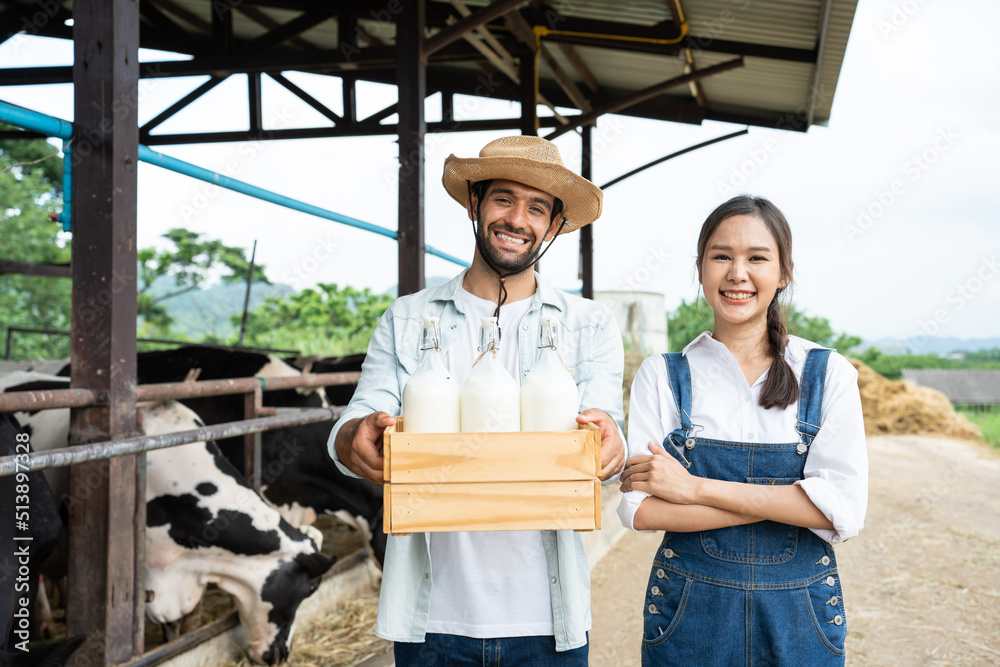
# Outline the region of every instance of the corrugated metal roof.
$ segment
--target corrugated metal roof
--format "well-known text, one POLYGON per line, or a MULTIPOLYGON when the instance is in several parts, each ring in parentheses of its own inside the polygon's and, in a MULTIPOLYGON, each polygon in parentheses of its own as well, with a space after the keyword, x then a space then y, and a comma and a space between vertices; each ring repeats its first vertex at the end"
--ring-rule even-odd
MULTIPOLYGON (((694 107, 694 90, 689 86, 675 87, 642 106, 621 113, 671 119, 671 105, 685 109, 684 121, 699 122, 705 118, 805 130, 811 106, 813 123, 824 124, 828 121, 858 0, 679 0, 688 28, 684 49, 641 39, 662 34, 661 42, 677 34, 669 0, 550 0, 521 7, 522 15, 557 31, 572 25, 585 26, 586 37, 554 33, 543 37, 543 43, 553 59, 596 106, 684 74, 688 55, 697 71, 744 55, 744 67, 707 77, 698 83, 703 107, 694 107), (598 94, 587 88, 584 76, 562 50, 573 49, 598 82, 598 94), (822 51, 820 47, 823 13, 830 6, 822 51), (640 40, 604 40, 600 35, 615 37, 640 35, 640 40)), ((361 33, 374 36, 373 45, 394 45, 396 27, 385 11, 357 8, 355 4, 306 0, 259 1, 236 5, 232 13, 235 40, 245 43, 312 11, 341 6, 356 16, 361 33)), ((202 43, 210 39, 212 12, 209 0, 164 0, 154 4, 202 43)), ((285 55, 310 47, 333 54, 341 48, 335 15, 296 36, 295 43, 278 44, 270 52, 285 55)), ((428 68, 474 82, 490 64, 453 58, 447 62, 432 62, 428 68)), ((544 63, 538 72, 542 91, 561 106, 574 106, 544 63)), ((438 27, 429 28, 428 36, 442 28, 445 15, 460 16, 449 0, 428 0, 427 11, 438 27)), ((519 57, 516 41, 500 20, 491 21, 491 31, 519 57)), ((487 5, 490 0, 465 0, 472 11, 487 5)))
POLYGON ((922 386, 933 388, 945 394, 952 403, 962 403, 992 405, 1000 405, 1000 370, 961 370, 939 369, 902 369, 903 378, 922 386))
MULTIPOLYGON (((816 62, 796 62, 767 57, 745 56, 744 67, 703 79, 699 84, 705 97, 705 117, 805 130, 811 103, 814 124, 827 124, 858 0, 830 0, 829 18, 818 73, 816 62)), ((704 69, 737 57, 738 53, 721 53, 711 50, 716 41, 811 51, 818 49, 825 0, 680 0, 689 27, 688 34, 692 39, 691 55, 696 69, 704 69)), ((618 93, 639 90, 685 73, 679 57, 579 45, 574 47, 603 88, 618 93)), ((554 0, 548 4, 566 17, 604 21, 610 24, 653 26, 672 19, 668 1, 554 0)), ((552 48, 552 55, 582 89, 584 83, 560 49, 552 48)), ((688 86, 667 91, 660 99, 665 103, 694 99, 688 86)), ((544 85, 557 85, 544 65, 539 75, 544 85)), ((470 7, 487 5, 486 0, 467 2, 470 7)))

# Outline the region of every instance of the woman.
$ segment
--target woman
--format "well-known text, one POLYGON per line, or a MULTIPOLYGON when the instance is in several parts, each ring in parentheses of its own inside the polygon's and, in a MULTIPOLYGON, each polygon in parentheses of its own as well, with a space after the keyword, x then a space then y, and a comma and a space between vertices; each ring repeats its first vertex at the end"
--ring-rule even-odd
POLYGON ((705 221, 698 241, 697 270, 705 298, 714 313, 714 332, 701 334, 680 353, 646 358, 632 385, 629 424, 629 460, 621 478, 624 497, 618 510, 625 526, 641 531, 665 530, 663 541, 655 554, 644 604, 643 665, 843 665, 847 623, 833 545, 859 534, 867 505, 867 456, 856 370, 841 355, 787 333, 778 298, 792 281, 791 233, 784 215, 767 199, 740 195, 717 208, 705 221))

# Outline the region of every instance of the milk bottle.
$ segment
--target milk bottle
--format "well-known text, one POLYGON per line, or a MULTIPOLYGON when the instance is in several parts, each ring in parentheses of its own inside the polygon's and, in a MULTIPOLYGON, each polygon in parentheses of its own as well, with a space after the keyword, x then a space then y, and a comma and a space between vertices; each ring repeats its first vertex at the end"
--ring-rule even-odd
POLYGON ((403 426, 404 432, 421 433, 443 433, 460 432, 460 387, 444 365, 440 348, 440 337, 437 317, 424 317, 421 349, 424 355, 421 363, 405 384, 402 396, 403 426))
POLYGON ((578 426, 576 420, 579 407, 578 389, 572 375, 564 366, 557 350, 556 341, 557 319, 549 317, 542 317, 539 343, 540 353, 539 359, 522 384, 520 397, 521 405, 521 431, 553 431, 576 430, 578 426))
POLYGON ((495 317, 482 318, 480 337, 480 356, 470 375, 463 385, 461 395, 461 431, 466 432, 515 432, 520 430, 519 387, 498 358, 499 348, 497 321, 495 317))

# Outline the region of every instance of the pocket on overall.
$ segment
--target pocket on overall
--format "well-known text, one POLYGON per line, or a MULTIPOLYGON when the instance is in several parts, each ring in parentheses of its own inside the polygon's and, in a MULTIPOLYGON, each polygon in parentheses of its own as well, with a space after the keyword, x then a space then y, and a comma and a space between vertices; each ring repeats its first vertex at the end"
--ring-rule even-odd
POLYGON ((684 608, 687 602, 691 581, 675 573, 664 569, 661 562, 654 560, 646 590, 643 613, 643 623, 644 629, 643 644, 659 644, 667 639, 675 630, 683 615, 684 608))
MULTIPOLYGON (((790 525, 771 521, 762 521, 757 523, 700 532, 701 542, 705 553, 714 558, 730 562, 751 563, 763 565, 784 563, 792 559, 796 553, 799 528, 790 525)), ((746 479, 746 483, 758 485, 791 485, 800 478, 751 477, 746 479)))
POLYGON ((833 586, 828 583, 829 579, 820 580, 803 589, 803 602, 807 609, 822 646, 836 656, 843 656, 847 631, 847 625, 845 609, 839 580, 839 576, 833 577, 833 586))

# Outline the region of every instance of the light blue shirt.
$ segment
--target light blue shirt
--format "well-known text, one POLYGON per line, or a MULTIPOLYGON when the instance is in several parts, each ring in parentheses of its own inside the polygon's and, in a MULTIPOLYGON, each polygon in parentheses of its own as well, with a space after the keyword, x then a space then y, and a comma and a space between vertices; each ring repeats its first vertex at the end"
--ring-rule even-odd
MULTIPOLYGON (((624 424, 622 389, 624 353, 620 331, 610 310, 600 304, 552 288, 536 273, 536 292, 516 334, 521 373, 526 376, 537 360, 537 344, 541 316, 553 316, 560 322, 559 349, 565 364, 573 373, 580 395, 580 411, 595 407, 606 412, 616 421, 620 432, 624 424)), ((447 352, 466 321, 460 298, 465 271, 448 283, 399 298, 391 304, 372 335, 356 392, 329 436, 328 450, 342 472, 355 476, 338 461, 334 446, 337 433, 345 422, 379 411, 400 415, 402 390, 408 378, 417 369, 424 317, 439 317, 442 352, 447 352)), ((431 598, 431 568, 429 543, 424 532, 405 536, 388 536, 375 634, 390 641, 423 642, 431 598)), ((586 631, 590 626, 590 568, 580 533, 565 531, 542 531, 557 651, 571 650, 587 644, 586 631)), ((607 485, 617 480, 618 474, 603 482, 607 485)))

